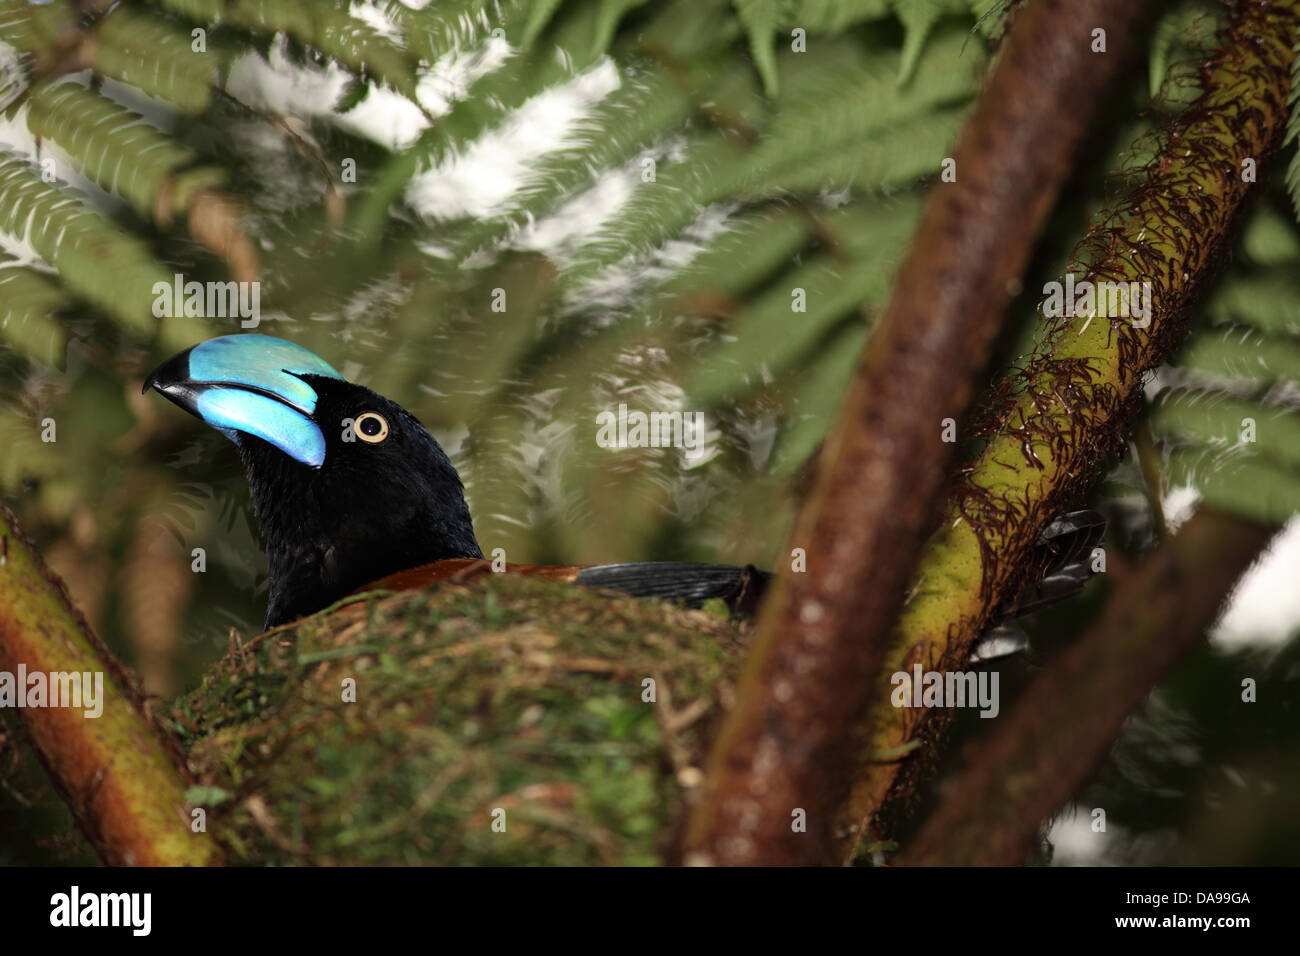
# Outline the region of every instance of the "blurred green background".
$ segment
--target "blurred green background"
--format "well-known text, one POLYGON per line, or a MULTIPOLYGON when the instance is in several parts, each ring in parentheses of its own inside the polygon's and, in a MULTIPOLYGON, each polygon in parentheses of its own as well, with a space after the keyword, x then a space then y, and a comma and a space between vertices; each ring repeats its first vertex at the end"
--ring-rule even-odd
MULTIPOLYGON (((237 632, 258 633, 265 607, 266 569, 239 461, 228 441, 139 387, 157 361, 208 336, 243 331, 238 317, 153 317, 154 282, 260 279, 261 331, 316 350, 346 376, 400 401, 428 425, 461 468, 481 545, 522 563, 688 559, 778 565, 807 463, 823 434, 941 165, 994 57, 1010 6, 994 0, 448 0, 364 3, 192 0, 121 3, 0 1, 0 490, 99 632, 161 698, 191 687, 237 632), (609 450, 596 445, 596 414, 618 408, 706 413, 710 451, 697 461, 672 448, 609 450), (206 571, 191 571, 193 548, 205 550, 206 571)), ((1197 330, 1176 363, 1156 376, 1139 436, 1155 466, 1155 490, 1130 458, 1113 470, 1092 501, 1111 519, 1110 548, 1136 562, 1163 521, 1196 500, 1281 525, 1300 510, 1300 440, 1236 441, 1243 414, 1296 429, 1300 374, 1300 237, 1283 164, 1266 170, 1234 255, 1195 318, 1197 330)), ((1294 814, 1256 845, 1204 822, 1215 808, 1258 820, 1296 792, 1300 730, 1290 705, 1228 706, 1215 682, 1248 670, 1294 700, 1297 607, 1280 593, 1272 615, 1234 617, 1235 649, 1206 650, 1167 688, 1096 784, 1130 839, 1105 841, 1069 859, 1190 863, 1227 838, 1245 859, 1300 862, 1294 814)), ((1038 251, 999 361, 1012 364, 1035 343, 1037 289, 1063 272, 1089 218, 1152 153, 1155 129, 1197 93, 1196 63, 1226 12, 1214 2, 1167 3, 1149 31, 1129 39, 1133 68, 1109 105, 1038 251)), ((45 857, 28 839, 22 787, 0 747, 0 862, 45 857)), ((1105 591, 1104 580, 1070 613, 1029 623, 1041 642, 1064 641, 1105 591)), ((1300 561, 1295 522, 1277 559, 1300 561)))

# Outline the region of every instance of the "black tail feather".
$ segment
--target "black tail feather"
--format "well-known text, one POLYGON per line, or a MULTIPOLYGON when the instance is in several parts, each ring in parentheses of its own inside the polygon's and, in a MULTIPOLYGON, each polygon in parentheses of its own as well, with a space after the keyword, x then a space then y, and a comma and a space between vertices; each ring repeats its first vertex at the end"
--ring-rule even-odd
MULTIPOLYGON (((721 598, 736 616, 753 616, 772 575, 755 567, 683 562, 641 562, 591 566, 578 573, 577 582, 589 587, 617 591, 636 598, 658 598, 697 608, 712 598, 721 598)), ((1065 514, 1053 521, 1041 534, 1033 549, 1030 582, 994 614, 994 629, 1001 622, 1041 610, 1074 597, 1092 576, 1092 554, 1102 538, 1106 522, 1098 512, 1084 510, 1065 514)), ((1004 655, 1015 641, 1004 640, 1000 643, 986 641, 975 653, 975 660, 1004 655)))
POLYGON ((722 598, 734 614, 751 615, 771 575, 752 566, 741 567, 728 565, 684 562, 643 562, 593 566, 582 570, 576 581, 586 586, 618 591, 636 598, 661 598, 697 608, 712 598, 722 598))
POLYGON ((1026 615, 1065 601, 1077 595, 1092 576, 1092 553, 1101 541, 1106 525, 1105 519, 1096 511, 1082 510, 1062 515, 1049 524, 1036 543, 1031 556, 1034 571, 1027 584, 1011 599, 1003 603, 1000 616, 1002 620, 1026 615))

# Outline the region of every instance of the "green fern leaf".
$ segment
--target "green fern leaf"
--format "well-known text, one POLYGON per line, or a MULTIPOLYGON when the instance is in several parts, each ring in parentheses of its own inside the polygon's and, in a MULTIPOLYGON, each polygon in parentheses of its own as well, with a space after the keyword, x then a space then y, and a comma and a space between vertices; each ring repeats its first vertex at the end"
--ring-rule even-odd
MULTIPOLYGON (((567 198, 578 196, 580 201, 583 188, 593 185, 600 175, 625 166, 654 139, 662 136, 665 131, 683 126, 692 112, 693 103, 677 82, 663 70, 657 69, 630 78, 593 110, 587 124, 601 132, 596 138, 583 137, 574 145, 544 156, 536 165, 530 182, 519 192, 506 213, 467 224, 465 232, 448 241, 453 259, 465 256, 525 224, 559 212, 555 207, 567 198)), ((643 175, 644 166, 632 171, 643 175)))
POLYGON ((403 37, 411 52, 430 64, 436 62, 451 51, 468 49, 479 45, 492 30, 505 26, 508 17, 518 21, 518 2, 499 3, 495 0, 440 0, 417 10, 398 2, 390 2, 387 7, 388 14, 400 23, 403 37))
POLYGON ((561 5, 562 0, 532 0, 528 4, 520 45, 526 49, 532 46, 545 28, 550 22, 561 5))
POLYGON ((1163 395, 1150 414, 1153 429, 1157 434, 1176 442, 1191 442, 1199 446, 1246 456, 1264 458, 1279 468, 1290 469, 1300 486, 1300 417, 1291 409, 1207 391, 1181 389, 1163 395))
POLYGON ((967 13, 970 5, 964 0, 893 0, 893 10, 904 28, 904 41, 899 64, 898 85, 903 86, 909 82, 920 63, 927 42, 934 28, 943 16, 952 13, 967 13))
POLYGON ((137 114, 75 84, 65 83, 38 87, 29 98, 28 125, 33 134, 54 140, 69 156, 79 169, 103 188, 124 197, 140 217, 148 221, 163 220, 184 210, 196 189, 215 185, 226 179, 225 171, 213 166, 204 171, 191 170, 183 180, 177 180, 177 172, 195 161, 196 155, 150 125, 137 114), (183 181, 184 189, 176 188, 183 181))
MULTIPOLYGON (((940 138, 953 135, 945 119, 930 117, 935 110, 972 100, 984 68, 984 55, 976 48, 965 48, 965 34, 955 30, 938 37, 913 81, 903 90, 893 89, 893 75, 899 67, 900 56, 893 54, 865 62, 856 43, 828 41, 817 58, 790 54, 781 65, 787 76, 787 89, 752 160, 754 166, 799 173, 810 162, 823 161, 836 168, 853 163, 858 155, 852 150, 862 141, 880 132, 906 154, 909 146, 893 133, 905 122, 916 128, 934 125, 940 138)), ((941 152, 930 150, 933 171, 951 143, 944 139, 941 152)))
POLYGON ((64 190, 46 183, 23 162, 0 157, 0 230, 27 241, 57 271, 62 282, 75 293, 91 302, 125 326, 140 334, 152 333, 155 323, 150 310, 155 282, 171 283, 173 275, 154 260, 142 242, 121 232, 115 225, 69 196, 64 190))
POLYGON ((600 0, 594 16, 595 24, 595 33, 589 55, 596 56, 608 50, 620 21, 630 11, 645 4, 648 0, 600 0))
POLYGON ((51 71, 66 54, 68 39, 78 36, 77 12, 67 0, 38 5, 22 0, 0 0, 0 41, 8 44, 30 58, 33 72, 39 76, 51 71))
MULTIPOLYGON (((1248 214, 1241 236, 1241 248, 1247 258, 1257 266, 1270 267, 1300 263, 1300 237, 1295 222, 1272 205, 1259 203, 1248 214)), ((1235 281, 1235 276, 1224 281, 1235 281)))
POLYGON ((711 296, 737 297, 770 278, 791 261, 808 242, 812 234, 812 218, 800 209, 789 206, 752 211, 735 218, 722 233, 702 250, 682 269, 663 283, 661 293, 672 298, 711 296))
POLYGON ((838 34, 860 22, 884 18, 891 15, 893 7, 891 0, 804 0, 793 6, 787 18, 789 26, 805 28, 809 33, 838 34))
POLYGON ((163 99, 185 113, 196 114, 205 110, 211 102, 212 88, 217 78, 218 59, 214 54, 195 52, 190 34, 183 26, 151 15, 138 13, 130 8, 120 4, 113 8, 98 27, 93 42, 89 44, 91 64, 96 72, 128 83, 153 96, 163 99))
POLYGON ((731 330, 735 337, 707 352, 685 387, 692 401, 708 407, 745 391, 752 384, 757 369, 765 376, 782 376, 843 319, 866 306, 883 303, 897 262, 897 255, 913 228, 920 204, 879 203, 865 209, 851 208, 827 219, 830 234, 854 234, 837 256, 818 255, 797 266, 750 300, 741 319, 731 330), (863 258, 850 256, 855 247, 873 250, 863 258), (799 304, 807 311, 794 311, 799 304))
POLYGON ((403 49, 350 12, 350 3, 299 0, 156 0, 165 8, 202 24, 226 23, 258 35, 271 36, 282 33, 332 58, 356 73, 372 78, 399 91, 416 103, 416 80, 412 62, 403 49))
POLYGON ((788 4, 783 0, 734 0, 737 14, 747 34, 755 65, 762 79, 764 88, 769 97, 775 97, 779 89, 778 75, 774 47, 774 35, 779 27, 788 19, 788 4))
POLYGON ((15 264, 11 257, 0 255, 0 338, 18 353, 49 366, 62 367, 66 346, 66 332, 56 318, 57 313, 72 303, 48 278, 15 264))
POLYGON ((1204 372, 1234 381, 1266 385, 1284 381, 1300 386, 1300 341, 1293 337, 1265 336, 1247 327, 1236 327, 1220 332, 1205 331, 1196 335, 1180 353, 1176 367, 1204 372))
POLYGON ((1264 333, 1279 335, 1300 335, 1300 283, 1296 280, 1294 267, 1284 267, 1265 271, 1253 276, 1233 276, 1220 283, 1207 297, 1204 304, 1204 312, 1214 323, 1237 323, 1249 325, 1264 333))
POLYGON ((801 467, 824 437, 842 400, 867 338, 869 330, 865 324, 851 324, 832 337, 802 377, 800 387, 787 404, 788 412, 773 451, 771 470, 778 475, 788 476, 801 467))
POLYGON ((40 441, 41 426, 18 408, 6 405, 0 407, 0 448, 5 448, 5 454, 0 456, 0 487, 11 493, 19 489, 25 479, 55 479, 65 472, 66 464, 58 453, 59 444, 40 441))
POLYGON ((914 183, 922 177, 937 174, 943 158, 948 155, 966 114, 965 108, 937 112, 916 122, 900 124, 889 131, 838 145, 835 151, 819 155, 795 156, 752 175, 740 192, 748 198, 761 198, 786 192, 807 193, 844 188, 866 191, 875 191, 914 183))
POLYGON ((1195 489, 1205 505, 1267 525, 1283 525, 1300 513, 1300 478, 1293 469, 1281 468, 1263 459, 1236 455, 1222 456, 1203 450, 1178 450, 1170 454, 1167 464, 1167 475, 1171 485, 1189 485, 1195 489))
MULTIPOLYGON (((1291 157, 1286 172, 1286 184, 1296 216, 1300 219, 1300 54, 1292 62, 1291 87, 1288 99, 1289 113, 1287 130, 1284 144, 1290 151, 1291 157)), ((1300 40, 1292 48, 1300 52, 1300 40)))

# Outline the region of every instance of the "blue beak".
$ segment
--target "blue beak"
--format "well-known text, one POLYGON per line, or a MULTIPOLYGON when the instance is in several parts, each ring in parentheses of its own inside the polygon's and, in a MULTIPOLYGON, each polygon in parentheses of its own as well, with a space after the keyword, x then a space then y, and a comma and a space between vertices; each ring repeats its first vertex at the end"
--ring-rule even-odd
POLYGON ((319 468, 325 459, 325 439, 313 417, 319 396, 301 375, 313 375, 342 380, 342 376, 318 355, 289 341, 257 334, 216 337, 180 353, 156 368, 145 381, 144 392, 153 387, 165 397, 238 443, 240 434, 251 435, 268 442, 293 459, 310 467, 319 468))

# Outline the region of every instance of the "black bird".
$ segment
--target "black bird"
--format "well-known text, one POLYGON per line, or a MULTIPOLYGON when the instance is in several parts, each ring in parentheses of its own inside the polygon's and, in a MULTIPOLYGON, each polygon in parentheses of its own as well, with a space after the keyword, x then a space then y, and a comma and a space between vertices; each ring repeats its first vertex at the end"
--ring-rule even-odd
MULTIPOLYGON (((322 358, 294 343, 262 334, 219 336, 180 353, 159 366, 144 383, 227 436, 238 446, 267 548, 270 583, 267 628, 310 614, 367 585, 403 589, 489 570, 475 536, 460 477, 442 448, 415 417, 391 400, 346 380, 322 358)), ((698 606, 710 598, 721 597, 735 610, 752 611, 771 575, 752 567, 674 562, 647 562, 591 566, 509 565, 506 570, 698 606)), ((1090 576, 1088 560, 1105 524, 1094 512, 1076 512, 1055 521, 1040 540, 1035 558, 1038 576, 1003 612, 1009 618, 1073 596, 1090 576)), ((978 657, 996 656, 1011 648, 997 631, 982 644, 978 657)))

